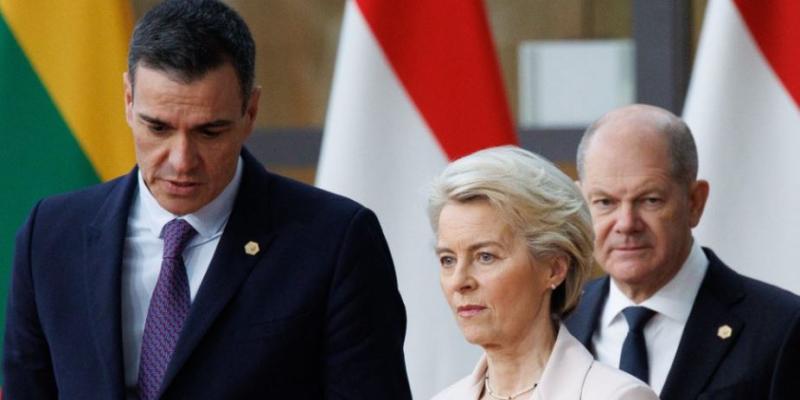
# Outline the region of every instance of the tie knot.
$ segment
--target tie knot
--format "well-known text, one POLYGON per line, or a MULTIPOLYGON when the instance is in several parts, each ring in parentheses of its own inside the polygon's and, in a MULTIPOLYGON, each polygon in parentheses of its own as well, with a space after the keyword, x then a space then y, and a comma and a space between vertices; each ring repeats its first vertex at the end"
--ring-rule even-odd
POLYGON ((164 248, 163 257, 166 258, 179 258, 191 238, 197 233, 189 223, 182 219, 173 219, 164 226, 163 233, 164 248))
POLYGON ((655 311, 645 307, 639 306, 626 307, 622 312, 626 319, 629 326, 629 330, 641 332, 646 324, 654 315, 655 311))

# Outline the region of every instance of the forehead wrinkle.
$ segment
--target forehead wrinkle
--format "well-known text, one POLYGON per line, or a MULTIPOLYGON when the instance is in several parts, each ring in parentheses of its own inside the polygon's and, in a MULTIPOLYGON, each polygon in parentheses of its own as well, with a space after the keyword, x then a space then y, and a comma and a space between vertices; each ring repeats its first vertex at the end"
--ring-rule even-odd
POLYGON ((162 71, 144 68, 140 69, 135 78, 136 84, 133 88, 134 94, 133 99, 134 107, 143 109, 150 115, 163 120, 166 114, 173 114, 182 118, 190 116, 197 121, 192 124, 197 126, 220 119, 225 120, 233 120, 241 115, 241 108, 240 95, 237 90, 229 89, 230 85, 236 82, 229 67, 224 66, 207 73, 200 78, 187 83, 175 79, 168 73, 162 71), (147 100, 146 104, 141 101, 147 100))
POLYGON ((660 173, 653 174, 634 174, 622 176, 606 177, 587 177, 585 184, 587 197, 600 196, 604 196, 617 197, 621 198, 626 196, 635 197, 654 192, 663 193, 669 192, 669 187, 675 183, 668 174, 660 173))
MULTIPOLYGON (((442 239, 449 239, 456 242, 449 244, 454 245, 465 245, 469 249, 484 246, 490 244, 494 244, 501 247, 508 247, 513 244, 513 232, 511 226, 499 219, 499 215, 489 215, 488 213, 472 214, 466 219, 462 213, 450 215, 444 219, 440 219, 440 223, 438 239, 437 249, 449 247, 447 246, 442 246, 442 239), (441 234, 449 231, 450 233, 445 235, 441 234)), ((498 214, 493 207, 494 214, 498 214)))

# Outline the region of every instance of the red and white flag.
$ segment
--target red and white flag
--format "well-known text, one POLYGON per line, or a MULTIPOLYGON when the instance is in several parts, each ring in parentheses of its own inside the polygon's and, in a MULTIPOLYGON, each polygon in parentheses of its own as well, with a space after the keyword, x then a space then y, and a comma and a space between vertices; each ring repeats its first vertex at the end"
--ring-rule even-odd
POLYGON ((317 186, 353 198, 376 212, 384 229, 396 266, 400 290, 407 308, 406 360, 414 398, 428 398, 470 371, 479 357, 480 350, 467 344, 458 329, 439 288, 438 262, 434 252, 434 238, 426 216, 427 194, 431 180, 440 173, 449 161, 486 147, 512 143, 516 141, 483 3, 476 0, 349 0, 346 6, 317 176, 317 186))
POLYGON ((795 253, 800 245, 800 96, 800 2, 796 0, 711 0, 708 4, 684 115, 696 138, 700 160, 700 177, 710 181, 711 192, 704 216, 694 235, 699 242, 714 249, 732 267, 745 274, 800 293, 800 260, 795 253))

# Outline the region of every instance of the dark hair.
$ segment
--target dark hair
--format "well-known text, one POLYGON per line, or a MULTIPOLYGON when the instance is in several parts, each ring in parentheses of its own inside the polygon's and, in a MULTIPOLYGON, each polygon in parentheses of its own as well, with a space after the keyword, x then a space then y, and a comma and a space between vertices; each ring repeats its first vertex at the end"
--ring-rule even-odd
POLYGON ((228 62, 234 67, 239 81, 243 102, 243 112, 246 107, 254 83, 255 46, 251 34, 246 24, 234 10, 217 0, 166 0, 148 11, 137 23, 131 39, 128 58, 129 83, 134 84, 137 65, 164 71, 177 79, 187 83, 201 78, 208 72, 228 62))

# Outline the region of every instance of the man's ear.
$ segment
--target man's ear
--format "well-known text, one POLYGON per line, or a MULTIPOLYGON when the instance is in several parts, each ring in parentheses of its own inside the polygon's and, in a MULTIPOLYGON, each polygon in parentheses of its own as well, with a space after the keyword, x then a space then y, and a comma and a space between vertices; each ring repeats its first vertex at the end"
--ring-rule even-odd
POLYGON ((124 72, 123 75, 124 92, 125 110, 126 119, 129 126, 133 128, 133 88, 130 80, 130 76, 128 72, 124 72))
POLYGON ((249 134, 252 130, 254 126, 258 112, 259 106, 260 95, 262 90, 260 86, 254 86, 251 93, 245 110, 246 124, 247 124, 246 131, 249 134))
POLYGON ((689 207, 690 227, 693 228, 699 224, 701 218, 709 195, 710 187, 709 183, 704 180, 697 180, 689 187, 689 207))

